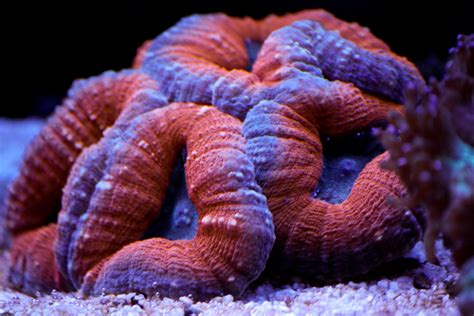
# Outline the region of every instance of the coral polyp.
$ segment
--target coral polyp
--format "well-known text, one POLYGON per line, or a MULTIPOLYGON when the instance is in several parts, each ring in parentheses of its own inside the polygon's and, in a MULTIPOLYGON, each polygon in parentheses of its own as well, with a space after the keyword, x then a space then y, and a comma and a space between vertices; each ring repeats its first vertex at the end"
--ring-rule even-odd
POLYGON ((390 150, 391 158, 387 165, 391 169, 396 170, 407 187, 412 204, 419 203, 428 210, 429 222, 425 240, 429 257, 434 260, 434 242, 440 232, 448 239, 454 252, 454 258, 460 265, 474 254, 474 240, 471 236, 474 218, 471 213, 474 208, 474 136, 473 130, 474 122, 474 35, 460 36, 458 46, 452 50, 454 56, 447 66, 447 73, 441 82, 432 81, 431 86, 422 92, 413 87, 407 91, 406 112, 405 117, 393 112, 391 120, 393 125, 389 127, 382 137, 382 142, 390 150), (421 102, 417 102, 421 93, 421 102))
POLYGON ((474 287, 472 283, 474 252, 474 240, 473 236, 474 222, 474 35, 459 35, 457 46, 451 50, 452 58, 446 66, 446 74, 440 82, 433 80, 426 90, 420 91, 413 87, 407 91, 406 112, 405 118, 395 112, 391 119, 392 125, 382 135, 382 141, 391 153, 391 159, 386 165, 397 172, 407 188, 409 195, 405 203, 411 206, 422 205, 428 212, 428 228, 424 238, 428 257, 433 261, 437 260, 433 244, 440 233, 453 252, 454 259, 459 266, 466 265, 464 269, 464 283, 465 290, 460 301, 462 311, 467 315, 474 311, 474 287))

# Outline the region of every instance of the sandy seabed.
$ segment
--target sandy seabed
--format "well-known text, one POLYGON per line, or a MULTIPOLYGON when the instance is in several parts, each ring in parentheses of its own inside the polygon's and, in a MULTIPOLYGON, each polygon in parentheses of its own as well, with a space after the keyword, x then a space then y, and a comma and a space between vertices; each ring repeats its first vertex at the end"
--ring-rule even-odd
MULTIPOLYGON (((231 295, 219 296, 204 302, 195 301, 190 297, 182 297, 175 300, 158 295, 147 298, 141 294, 133 293, 114 295, 105 295, 83 299, 79 293, 65 293, 55 292, 34 298, 7 288, 5 285, 0 286, 0 315, 10 314, 27 315, 33 314, 44 315, 99 315, 103 314, 122 315, 191 315, 195 314, 210 315, 431 315, 459 315, 455 301, 447 292, 458 274, 451 260, 449 252, 437 243, 440 265, 429 264, 423 254, 423 246, 421 242, 406 256, 422 262, 418 267, 405 271, 398 276, 382 278, 370 281, 350 282, 317 287, 300 281, 285 285, 272 285, 273 282, 257 282, 240 297, 236 298, 231 295)), ((5 284, 5 272, 2 271, 2 284, 5 284)))
MULTIPOLYGON (((450 252, 443 247, 441 241, 437 243, 439 266, 426 261, 423 245, 420 241, 405 258, 398 261, 396 272, 390 272, 390 268, 376 277, 372 276, 360 280, 322 286, 306 283, 301 279, 288 282, 284 285, 271 279, 256 281, 240 298, 231 295, 219 296, 204 302, 194 301, 192 297, 182 297, 176 300, 162 297, 158 293, 153 297, 146 297, 141 294, 133 293, 114 295, 105 295, 84 299, 77 293, 66 293, 54 292, 31 297, 8 288, 6 280, 6 266, 7 254, 3 254, 0 259, 0 315, 100 315, 104 314, 123 315, 252 315, 459 315, 455 300, 448 292, 459 275, 452 261, 450 252)), ((20 121, 13 121, 0 118, 0 199, 2 199, 8 182, 16 175, 25 146, 41 127, 43 121, 31 119, 20 121)))

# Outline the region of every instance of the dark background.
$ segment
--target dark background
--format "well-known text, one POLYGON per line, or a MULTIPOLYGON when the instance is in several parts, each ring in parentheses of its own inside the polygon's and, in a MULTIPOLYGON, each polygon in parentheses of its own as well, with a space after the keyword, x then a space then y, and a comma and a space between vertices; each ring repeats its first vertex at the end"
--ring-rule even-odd
POLYGON ((47 3, 33 4, 19 2, 14 9, 3 10, 4 18, 13 18, 2 30, 7 33, 2 46, 11 56, 4 61, 5 68, 14 68, 11 76, 6 75, 8 83, 4 92, 4 102, 0 107, 0 116, 16 117, 35 116, 47 116, 66 94, 68 88, 74 79, 97 75, 106 70, 117 70, 129 67, 137 48, 143 41, 154 37, 177 22, 180 18, 195 13, 204 13, 221 11, 236 16, 249 16, 261 18, 271 13, 281 14, 311 8, 325 8, 339 18, 369 27, 374 34, 385 41, 396 53, 407 57, 418 65, 425 76, 432 75, 439 77, 442 73, 449 49, 455 44, 457 34, 474 32, 474 19, 467 1, 433 1, 424 3, 416 0, 408 2, 355 0, 325 1, 294 0, 288 1, 195 1, 188 3, 176 0, 158 1, 126 1, 107 4, 98 0, 94 3, 86 1, 59 4, 47 3))

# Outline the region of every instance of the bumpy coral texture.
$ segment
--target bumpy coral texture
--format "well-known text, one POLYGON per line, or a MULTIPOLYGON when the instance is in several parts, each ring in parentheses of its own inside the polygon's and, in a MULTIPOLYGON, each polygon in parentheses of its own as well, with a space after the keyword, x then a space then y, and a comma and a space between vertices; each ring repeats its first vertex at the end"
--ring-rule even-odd
POLYGON ((61 270, 78 287, 84 282, 84 293, 122 292, 131 289, 152 295, 157 291, 173 296, 192 294, 197 297, 216 295, 222 292, 239 293, 262 271, 273 243, 273 224, 265 199, 254 179, 253 166, 245 152, 245 141, 241 133, 239 121, 211 107, 203 107, 190 104, 171 104, 164 108, 155 110, 138 117, 117 139, 111 140, 108 135, 81 155, 72 169, 63 198, 63 209, 59 215, 56 251, 61 270), (139 239, 159 212, 176 156, 184 146, 188 153, 185 169, 190 198, 199 212, 199 227, 196 237, 191 240, 170 241, 162 238, 153 238, 131 244, 139 239), (105 263, 100 262, 110 256, 105 263))
POLYGON ((188 294, 205 297, 223 292, 239 294, 263 269, 274 240, 273 224, 262 189, 274 218, 277 237, 276 257, 285 265, 320 277, 346 276, 364 272, 376 265, 402 254, 420 237, 421 229, 416 213, 386 204, 386 195, 401 196, 405 193, 394 173, 377 168, 386 153, 367 164, 346 202, 335 205, 310 197, 323 170, 320 134, 339 135, 354 132, 386 118, 389 109, 401 110, 402 90, 409 82, 422 87, 423 82, 414 66, 405 59, 394 55, 385 44, 359 25, 346 23, 321 10, 312 10, 258 21, 228 17, 222 14, 198 15, 186 18, 154 40, 146 42, 139 50, 132 69, 104 75, 75 83, 68 96, 30 146, 19 176, 9 188, 2 224, 12 238, 10 276, 11 284, 27 292, 80 289, 86 294, 129 291, 176 296, 188 294), (187 192, 199 214, 197 232, 193 240, 172 240, 149 238, 148 228, 160 213, 175 162, 183 148, 187 151, 185 167, 187 192), (243 120, 251 108, 242 132, 240 122, 229 115, 243 120), (182 102, 214 105, 228 115, 206 106, 182 102), (52 223, 61 208, 57 224, 52 223))
MULTIPOLYGON (((447 64, 445 77, 439 82, 433 81, 425 91, 419 91, 413 87, 408 93, 406 105, 406 117, 394 114, 390 121, 394 124, 382 135, 382 140, 392 155, 386 167, 395 170, 407 187, 410 197, 406 202, 412 206, 419 204, 426 208, 428 215, 428 229, 425 236, 428 257, 435 261, 434 243, 440 232, 452 250, 456 264, 461 265, 474 256, 474 240, 473 236, 474 222, 474 61, 474 34, 466 36, 459 36, 457 47, 452 49, 453 58, 447 64), (418 95, 421 95, 421 102, 417 103, 418 95)), ((463 307, 467 316, 474 311, 473 288, 472 282, 463 282, 470 287, 463 295, 464 299, 463 307)), ((472 271, 463 273, 470 276, 472 281, 472 271)))
POLYGON ((14 238, 10 279, 14 285, 28 292, 37 290, 81 288, 84 294, 99 294, 103 292, 120 292, 133 290, 152 295, 157 292, 176 297, 192 293, 197 299, 225 292, 238 294, 263 270, 274 240, 272 217, 267 209, 266 200, 255 181, 253 166, 245 152, 245 140, 242 135, 240 122, 214 108, 189 104, 172 104, 140 115, 142 111, 164 104, 157 91, 152 91, 130 104, 113 127, 109 128, 100 142, 85 149, 77 159, 70 172, 64 192, 58 223, 24 233, 14 238), (199 229, 193 240, 172 241, 161 238, 154 238, 138 241, 159 213, 176 156, 183 147, 189 152, 186 162, 186 181, 191 200, 199 212, 199 229))
POLYGON ((318 279, 346 277, 366 272, 375 266, 399 256, 413 246, 422 234, 422 214, 387 203, 387 196, 398 197, 404 196, 404 190, 395 173, 379 169, 379 163, 389 155, 382 154, 369 163, 358 177, 349 196, 342 203, 332 204, 311 195, 317 185, 323 169, 321 134, 333 136, 354 132, 386 118, 390 109, 400 110, 399 106, 387 100, 398 101, 402 99, 402 86, 411 79, 422 87, 422 80, 415 76, 416 71, 384 54, 378 55, 369 53, 346 41, 332 39, 336 34, 327 32, 318 24, 312 21, 301 21, 280 29, 272 34, 264 45, 254 68, 259 73, 260 69, 272 69, 270 78, 285 78, 279 84, 285 87, 284 93, 276 84, 271 100, 262 100, 248 113, 244 123, 244 132, 248 142, 249 153, 257 169, 257 178, 265 194, 274 217, 277 241, 273 255, 275 260, 298 272, 318 279), (369 60, 367 65, 363 62, 345 61, 359 55, 369 60), (381 74, 391 68, 394 78, 384 77, 388 82, 382 82, 381 74), (338 81, 329 81, 325 77, 351 81, 358 87, 338 81), (280 55, 279 59, 262 58, 270 52, 280 55), (287 49, 291 47, 306 46, 300 51, 287 49), (292 67, 281 61, 291 61, 292 67), (339 62, 332 65, 332 59, 339 62), (372 94, 385 96, 381 98, 372 94))
POLYGON ((413 65, 390 52, 388 47, 359 26, 338 21, 321 11, 309 11, 286 17, 285 22, 301 21, 275 31, 266 39, 273 26, 284 26, 283 22, 268 18, 256 26, 253 20, 236 20, 222 15, 185 19, 159 37, 144 56, 143 64, 152 77, 154 72, 166 75, 158 79, 171 99, 190 99, 197 102, 209 102, 223 111, 244 119, 247 111, 257 105, 266 108, 273 106, 275 102, 289 107, 296 113, 290 114, 274 106, 271 113, 259 113, 265 117, 253 120, 247 116, 246 137, 249 141, 249 152, 257 169, 257 177, 269 201, 269 206, 274 216, 277 238, 275 253, 279 263, 318 278, 349 276, 365 272, 375 266, 398 256, 410 248, 420 236, 422 228, 417 218, 423 215, 384 204, 386 195, 402 196, 404 192, 395 175, 377 169, 376 161, 369 166, 367 179, 381 177, 381 185, 361 184, 343 205, 328 209, 325 203, 310 206, 310 193, 317 184, 323 169, 319 133, 339 135, 356 131, 385 118, 390 109, 401 109, 398 105, 403 99, 403 88, 410 83, 423 87, 423 81, 413 65), (258 44, 263 44, 254 65, 244 51, 252 52, 258 44), (279 110, 292 117, 282 122, 277 118, 279 110), (217 26, 224 31, 225 37, 212 33, 217 26), (306 121, 299 127, 293 126, 300 116, 306 121), (297 128, 310 131, 297 136, 293 135, 297 128), (380 192, 370 197, 373 186, 380 192), (182 49, 190 46, 197 49, 191 50, 182 49), (267 99, 272 101, 261 106, 267 99))
POLYGON ((337 19, 323 10, 312 10, 280 17, 271 16, 261 21, 233 18, 220 14, 187 17, 155 39, 143 56, 142 70, 157 80, 165 94, 172 101, 189 101, 214 105, 233 116, 243 119, 247 111, 263 99, 273 99, 280 94, 281 98, 290 99, 295 93, 295 89, 309 85, 328 98, 334 100, 363 98, 362 93, 354 86, 400 103, 402 99, 402 88, 409 82, 420 82, 420 77, 414 66, 405 59, 392 54, 386 45, 365 29, 356 24, 350 24, 337 19), (286 31, 279 30, 271 38, 267 38, 271 32, 287 24, 306 19, 306 21, 286 31), (259 51, 257 61, 253 55, 263 43, 265 48, 259 51), (322 80, 322 76, 335 82, 322 80), (344 83, 337 80, 351 82, 344 83))
POLYGON ((8 230, 14 234, 42 225, 50 216, 54 216, 60 206, 61 191, 72 165, 81 151, 101 138, 104 130, 112 125, 118 117, 126 105, 141 97, 140 92, 158 89, 156 82, 144 74, 127 70, 117 74, 109 72, 95 78, 75 82, 62 106, 57 108, 38 137, 33 141, 25 155, 23 165, 20 169, 20 176, 9 186, 5 224, 8 230))

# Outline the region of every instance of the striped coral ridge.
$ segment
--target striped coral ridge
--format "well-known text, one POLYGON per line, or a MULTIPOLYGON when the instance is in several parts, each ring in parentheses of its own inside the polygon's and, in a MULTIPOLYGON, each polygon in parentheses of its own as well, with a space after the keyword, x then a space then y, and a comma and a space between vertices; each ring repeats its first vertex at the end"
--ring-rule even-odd
POLYGON ((389 155, 385 153, 377 157, 367 165, 357 179, 348 198, 340 204, 331 204, 316 198, 311 195, 319 180, 323 167, 321 142, 319 136, 319 132, 311 122, 287 106, 268 101, 259 104, 250 111, 244 123, 244 134, 248 142, 247 149, 256 168, 257 180, 268 199, 269 208, 273 213, 277 239, 274 252, 275 259, 281 265, 317 279, 322 279, 352 276, 366 272, 381 263, 394 259, 410 249, 421 236, 422 228, 415 214, 408 210, 386 203, 387 196, 400 197, 406 193, 395 173, 380 168, 379 163, 389 155))
POLYGON ((86 80, 76 81, 63 103, 49 119, 46 125, 29 146, 23 160, 19 176, 11 183, 6 199, 5 222, 9 231, 14 234, 42 225, 51 217, 56 215, 60 207, 61 191, 66 181, 70 168, 82 150, 100 139, 104 130, 112 125, 126 104, 128 99, 136 89, 145 88, 155 88, 156 84, 148 76, 128 71, 118 73, 107 72, 100 76, 86 80))
POLYGON ((97 145, 85 151, 78 160, 65 187, 64 207, 60 214, 56 252, 61 261, 61 268, 85 293, 99 294, 103 291, 112 293, 134 290, 153 295, 156 291, 168 296, 192 295, 202 297, 223 292, 238 294, 263 270, 274 239, 272 218, 260 189, 254 178, 253 166, 245 152, 245 140, 241 134, 241 122, 211 107, 177 103, 144 114, 136 118, 125 132, 111 146, 105 138, 97 145), (192 240, 169 241, 159 237, 138 241, 151 223, 158 215, 176 156, 184 145, 188 154, 185 166, 187 188, 191 199, 199 213, 199 225, 196 237, 192 240), (75 196, 86 191, 86 201, 79 204, 75 196), (87 177, 80 173, 83 168, 92 171, 87 177))

